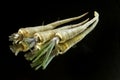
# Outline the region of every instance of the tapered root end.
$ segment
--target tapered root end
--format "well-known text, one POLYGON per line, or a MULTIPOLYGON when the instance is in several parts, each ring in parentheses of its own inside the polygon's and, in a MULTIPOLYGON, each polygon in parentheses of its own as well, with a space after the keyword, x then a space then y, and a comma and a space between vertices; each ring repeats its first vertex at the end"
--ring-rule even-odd
POLYGON ((99 15, 97 11, 94 11, 94 16, 98 16, 99 18, 99 15))
POLYGON ((89 13, 87 12, 79 16, 75 17, 62 20, 58 21, 48 24, 48 25, 54 27, 52 28, 56 28, 56 27, 69 22, 77 20, 87 15, 89 13))

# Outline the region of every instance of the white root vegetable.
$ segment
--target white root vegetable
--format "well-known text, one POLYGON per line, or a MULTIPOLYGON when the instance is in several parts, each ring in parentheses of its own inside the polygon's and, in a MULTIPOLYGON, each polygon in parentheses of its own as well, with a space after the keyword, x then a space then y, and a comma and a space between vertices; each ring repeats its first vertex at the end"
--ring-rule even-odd
POLYGON ((86 20, 77 24, 70 25, 61 27, 53 30, 49 30, 35 33, 34 36, 35 40, 36 38, 38 42, 39 40, 39 43, 43 44, 48 41, 54 37, 55 37, 55 34, 61 30, 61 31, 64 30, 68 30, 68 29, 77 27, 82 25, 90 19, 86 19, 86 20))
MULTIPOLYGON (((37 32, 38 32, 50 30, 56 28, 58 26, 66 23, 69 22, 79 19, 88 14, 89 13, 84 13, 83 15, 76 17, 66 19, 54 22, 43 26, 39 26, 33 27, 22 28, 18 30, 18 33, 15 33, 10 36, 9 35, 9 40, 12 41, 13 41, 13 45, 11 46, 10 47, 11 50, 16 54, 20 52, 21 51, 25 52, 29 50, 31 47, 32 49, 32 47, 34 43, 32 43, 32 45, 27 44, 27 41, 23 41, 27 39, 25 38, 29 38, 33 37, 33 35, 37 32), (23 47, 18 49, 19 46, 23 46, 23 47)), ((49 39, 47 38, 43 38, 47 41, 49 39)), ((46 35, 47 36, 49 36, 45 34, 47 33, 43 32, 45 36, 46 35)), ((66 27, 62 29, 69 28, 70 28, 70 27, 66 27)), ((84 22, 81 22, 82 25, 85 21, 82 21, 84 22)), ((50 35, 49 38, 52 38, 50 35)), ((73 27, 72 25, 71 27, 73 27)), ((29 39, 28 40, 29 42, 29 39)))
POLYGON ((55 36, 60 38, 60 43, 63 43, 70 39, 74 38, 76 36, 82 32, 86 29, 93 23, 95 22, 98 17, 96 15, 94 18, 84 24, 79 26, 78 24, 78 27, 72 28, 73 29, 60 30, 57 32, 55 36))
POLYGON ((42 31, 49 30, 56 28, 56 27, 69 22, 79 19, 83 17, 89 13, 83 13, 85 14, 75 17, 66 19, 54 22, 43 26, 30 27, 24 28, 19 29, 18 34, 22 35, 24 37, 32 37, 34 33, 42 31))
POLYGON ((89 33, 94 29, 97 24, 99 20, 99 14, 96 12, 94 12, 95 18, 96 19, 93 24, 84 31, 75 37, 63 43, 59 43, 57 46, 57 51, 58 49, 59 54, 62 54, 69 50, 72 46, 79 42, 89 33))
POLYGON ((97 24, 99 20, 99 15, 95 10, 94 15, 94 16, 90 21, 89 18, 77 24, 75 24, 59 27, 61 28, 56 28, 56 27, 69 22, 79 19, 83 17, 89 13, 84 13, 83 15, 75 17, 62 20, 51 23, 46 25, 33 27, 28 27, 19 29, 18 32, 13 34, 9 37, 11 42, 13 42, 11 47, 10 45, 10 48, 16 56, 19 52, 23 52, 25 53, 24 58, 25 56, 26 60, 30 61, 30 64, 33 69, 34 67, 36 71, 37 70, 41 67, 44 69, 45 69, 52 59, 59 54, 64 54, 66 52, 73 46, 79 42, 89 33, 94 29, 97 24))

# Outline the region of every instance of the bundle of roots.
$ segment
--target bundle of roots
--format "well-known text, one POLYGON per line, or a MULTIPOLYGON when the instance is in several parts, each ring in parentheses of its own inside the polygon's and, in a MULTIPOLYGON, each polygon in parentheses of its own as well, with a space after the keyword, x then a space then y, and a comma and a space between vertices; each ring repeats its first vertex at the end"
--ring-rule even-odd
POLYGON ((10 45, 10 48, 15 55, 17 56, 19 52, 24 52, 25 59, 31 62, 30 65, 36 70, 38 70, 41 66, 43 70, 44 69, 45 69, 52 59, 56 56, 60 54, 64 54, 67 51, 73 46, 79 42, 89 33, 94 29, 97 24, 99 20, 99 15, 95 10, 94 15, 95 16, 91 19, 88 18, 81 22, 77 24, 68 25, 57 28, 57 26, 59 26, 66 23, 77 20, 87 15, 89 13, 84 13, 83 15, 75 17, 62 20, 57 21, 49 24, 40 26, 32 27, 20 28, 17 33, 13 33, 10 37, 9 35, 9 40, 12 41, 12 45, 10 45))

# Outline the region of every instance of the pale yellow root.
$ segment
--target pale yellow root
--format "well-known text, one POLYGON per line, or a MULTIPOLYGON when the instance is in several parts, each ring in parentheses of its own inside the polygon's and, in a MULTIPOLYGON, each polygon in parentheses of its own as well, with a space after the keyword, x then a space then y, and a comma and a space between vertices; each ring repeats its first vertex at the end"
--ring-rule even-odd
POLYGON ((99 14, 96 12, 94 12, 95 17, 97 17, 96 21, 88 28, 86 30, 75 37, 63 43, 59 43, 57 46, 57 51, 58 49, 59 54, 62 54, 69 50, 71 47, 80 41, 89 33, 94 29, 97 24, 99 20, 99 14))
POLYGON ((77 27, 71 29, 61 30, 57 32, 55 36, 60 38, 60 43, 63 43, 68 40, 73 38, 82 32, 86 29, 93 23, 94 23, 97 18, 98 17, 94 17, 94 18, 84 24, 77 27))
POLYGON ((34 33, 42 31, 50 30, 55 28, 60 25, 73 21, 81 18, 88 14, 89 13, 84 13, 83 15, 75 17, 62 20, 51 23, 43 26, 39 26, 33 27, 22 28, 18 30, 18 34, 22 34, 23 37, 32 37, 34 33))
POLYGON ((62 20, 58 21, 48 24, 49 27, 49 25, 52 26, 52 30, 54 28, 56 28, 56 26, 59 26, 66 23, 79 19, 83 17, 89 13, 87 12, 79 16, 75 17, 62 20))
MULTIPOLYGON (((79 26, 83 24, 89 20, 89 19, 86 19, 86 20, 77 24, 74 24, 74 25, 63 26, 65 27, 57 28, 57 29, 53 29, 53 30, 47 30, 47 31, 38 32, 34 34, 34 38, 37 38, 40 41, 36 44, 36 46, 38 48, 39 45, 43 44, 54 37, 56 32, 60 30, 63 30, 63 29, 69 29, 69 28, 73 28, 79 26)), ((28 51, 30 49, 29 45, 26 43, 26 41, 20 39, 21 41, 19 41, 19 43, 17 45, 14 44, 13 46, 11 46, 11 49, 12 51, 17 54, 19 51, 22 51, 25 52, 28 51), (22 46, 21 48, 19 46, 22 46), (18 47, 17 46, 18 46, 18 47), (15 48, 16 47, 16 48, 15 48), (19 48, 18 47, 19 47, 19 48)), ((19 33, 20 32, 20 34, 25 34, 30 37, 30 34, 27 34, 27 33, 22 33, 22 31, 26 32, 23 30, 20 29, 19 33)), ((31 36, 32 38, 33 36, 31 36)), ((22 38, 21 36, 20 38, 22 38)), ((32 30, 32 29, 29 29, 32 30)), ((37 29, 36 29, 37 30, 37 29)), ((32 31, 31 31, 32 32, 32 31)), ((24 38, 25 39, 25 38, 24 38)))
POLYGON ((65 30, 79 26, 83 25, 83 24, 89 20, 90 19, 86 19, 86 20, 80 23, 72 25, 64 26, 63 27, 51 30, 44 31, 42 32, 38 32, 34 34, 34 38, 38 39, 39 43, 41 43, 42 44, 51 39, 54 37, 55 37, 56 32, 60 31, 61 30, 65 30))

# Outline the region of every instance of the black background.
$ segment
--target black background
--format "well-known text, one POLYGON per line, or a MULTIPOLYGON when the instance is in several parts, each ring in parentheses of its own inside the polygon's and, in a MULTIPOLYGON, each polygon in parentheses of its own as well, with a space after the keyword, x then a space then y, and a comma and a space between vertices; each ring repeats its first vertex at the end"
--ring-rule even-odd
POLYGON ((94 1, 92 0, 80 0, 79 2, 74 0, 67 2, 61 1, 54 1, 54 3, 51 3, 47 1, 43 2, 41 1, 36 3, 32 2, 31 3, 27 2, 28 3, 22 2, 5 2, 4 6, 2 6, 1 13, 1 39, 0 66, 0 71, 1 75, 0 76, 4 78, 3 80, 7 78, 14 80, 67 80, 120 80, 120 39, 119 35, 120 15, 120 1, 114 0, 103 0, 105 1, 99 0, 94 1), (10 52, 9 45, 8 36, 13 33, 18 31, 17 30, 22 27, 35 26, 42 25, 42 23, 47 24, 54 21, 71 17, 77 16, 84 13, 85 12, 90 12, 90 14, 93 14, 93 11, 97 11, 99 13, 100 17, 99 22, 95 29, 89 34, 87 35, 85 39, 84 39, 76 45, 76 47, 70 49, 67 53, 63 55, 59 55, 59 56, 53 59, 53 60, 45 70, 39 69, 41 70, 35 71, 29 66, 29 64, 24 58, 22 53, 16 57, 11 51, 10 52))

